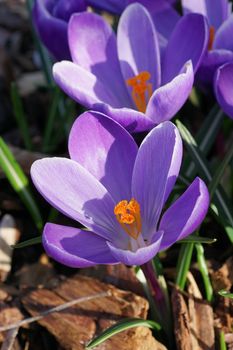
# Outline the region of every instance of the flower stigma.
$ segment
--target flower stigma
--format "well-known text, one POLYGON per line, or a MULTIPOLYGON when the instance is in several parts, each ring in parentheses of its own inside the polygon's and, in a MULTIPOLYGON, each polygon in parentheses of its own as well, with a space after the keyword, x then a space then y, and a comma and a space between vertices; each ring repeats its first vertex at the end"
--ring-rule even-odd
POLYGON ((117 219, 121 226, 128 235, 134 239, 137 240, 141 232, 142 227, 141 223, 140 206, 138 202, 133 198, 128 202, 127 200, 123 200, 118 203, 115 207, 114 210, 114 215, 115 213, 117 219))
POLYGON ((210 26, 209 33, 209 40, 208 47, 208 51, 212 50, 213 46, 213 44, 215 36, 215 28, 212 26, 210 26))
POLYGON ((132 98, 136 106, 139 111, 145 113, 148 101, 152 95, 152 84, 147 81, 150 80, 151 76, 149 72, 145 71, 144 71, 131 78, 126 80, 127 85, 131 87, 132 87, 132 98))

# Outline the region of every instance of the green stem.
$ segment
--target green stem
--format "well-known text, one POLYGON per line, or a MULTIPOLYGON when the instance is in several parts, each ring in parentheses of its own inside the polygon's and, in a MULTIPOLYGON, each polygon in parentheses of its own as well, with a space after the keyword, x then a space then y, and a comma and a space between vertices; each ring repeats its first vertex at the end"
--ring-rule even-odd
MULTIPOLYGON (((52 87, 54 84, 51 71, 52 71, 51 66, 51 62, 48 56, 47 52, 41 43, 40 39, 39 39, 33 24, 32 20, 31 19, 31 24, 33 36, 37 49, 39 53, 43 68, 43 70, 48 86, 52 87)), ((32 11, 34 3, 34 1, 32 0, 28 0, 26 1, 29 15, 30 20, 32 17, 32 11)), ((57 40, 57 38, 54 38, 54 40, 57 40)))
POLYGON ((225 340, 225 336, 223 331, 220 331, 219 340, 220 350, 227 350, 227 346, 225 340))
POLYGON ((154 269, 152 261, 149 261, 141 266, 141 268, 144 274, 146 279, 150 286, 151 287, 152 295, 156 308, 159 323, 161 324, 168 338, 170 344, 172 344, 173 340, 172 322, 172 318, 171 314, 170 305, 167 304, 167 299, 163 290, 157 278, 156 273, 154 269))
POLYGON ((194 244, 192 243, 188 243, 186 244, 182 244, 179 255, 177 267, 177 272, 176 283, 182 291, 184 289, 186 282, 187 274, 189 270, 191 262, 194 246, 194 244))
POLYGON ((28 124, 27 119, 25 115, 23 106, 22 101, 15 83, 11 83, 11 99, 13 107, 14 113, 15 118, 22 136, 23 141, 26 148, 27 149, 31 151, 33 147, 32 142, 30 136, 28 124))
MULTIPOLYGON (((215 140, 218 132, 221 126, 224 119, 224 113, 221 109, 220 110, 218 105, 215 105, 205 119, 205 120, 196 136, 196 140, 200 150, 204 156, 207 156, 209 152, 212 147, 215 140)), ((195 174, 196 170, 194 162, 190 162, 190 158, 188 157, 187 157, 184 162, 187 165, 183 167, 187 170, 185 172, 188 177, 193 178, 195 174), (189 161, 189 166, 188 164, 189 161)))
POLYGON ((43 220, 39 209, 29 186, 29 180, 16 160, 14 156, 7 145, 0 136, 0 166, 5 174, 9 182, 13 188, 17 193, 28 210, 32 217, 39 231, 41 231, 43 224, 43 220))
POLYGON ((212 178, 212 182, 211 180, 209 187, 209 191, 211 196, 212 197, 222 177, 227 166, 230 162, 233 156, 233 133, 229 142, 229 147, 227 152, 223 160, 219 166, 217 170, 212 178))
POLYGON ((203 246, 199 243, 197 243, 196 242, 195 247, 197 251, 197 260, 199 269, 203 279, 206 295, 206 297, 207 301, 211 302, 213 299, 213 289, 210 280, 204 254, 204 250, 203 246))
POLYGON ((60 90, 57 88, 55 88, 53 96, 53 99, 50 108, 47 122, 45 127, 45 131, 43 139, 43 144, 42 148, 43 152, 47 152, 49 148, 49 146, 51 142, 51 137, 53 129, 55 119, 58 106, 59 99, 61 95, 60 90))
POLYGON ((48 221, 47 219, 48 222, 53 222, 51 223, 55 222, 55 221, 57 218, 59 214, 59 213, 55 208, 51 207, 48 217, 48 221))
MULTIPOLYGON (((233 240, 233 230, 230 228, 233 227, 233 218, 232 214, 233 210, 231 210, 231 204, 227 197, 223 188, 219 185, 216 189, 213 197, 213 201, 211 204, 211 208, 218 220, 224 227, 229 238, 232 244, 233 240)), ((193 159, 199 172, 203 179, 209 183, 212 181, 212 176, 208 162, 199 149, 197 144, 195 140, 188 129, 177 119, 176 123, 182 137, 187 147, 188 152, 193 159)))

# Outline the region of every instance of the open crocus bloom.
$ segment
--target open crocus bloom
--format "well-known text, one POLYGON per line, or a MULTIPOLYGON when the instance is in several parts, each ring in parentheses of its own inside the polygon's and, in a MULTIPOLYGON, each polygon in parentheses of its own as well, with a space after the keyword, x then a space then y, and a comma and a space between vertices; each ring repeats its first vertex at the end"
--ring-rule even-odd
POLYGON ((106 23, 102 17, 92 13, 84 13, 73 15, 69 23, 68 34, 70 49, 73 62, 63 61, 55 64, 53 70, 54 78, 58 85, 71 97, 87 108, 97 110, 108 115, 132 132, 145 131, 164 121, 171 119, 183 105, 188 97, 192 88, 194 76, 193 70, 197 69, 208 43, 208 28, 203 16, 194 13, 181 18, 171 36, 163 56, 162 65, 160 61, 160 55, 157 35, 149 12, 139 4, 134 4, 127 7, 122 15, 118 26, 117 41, 111 27, 106 23))
POLYGON ((67 34, 68 22, 72 14, 86 10, 86 5, 85 0, 35 0, 35 3, 33 11, 33 21, 41 40, 51 53, 52 53, 56 60, 70 59, 70 54, 68 45, 67 34))
POLYGON ((233 25, 233 14, 231 14, 231 10, 232 4, 227 0, 182 0, 183 10, 184 14, 191 13, 198 13, 203 15, 207 18, 209 27, 209 39, 208 50, 197 73, 197 78, 198 82, 207 87, 212 85, 216 69, 225 63, 233 60, 233 43, 232 39, 233 25))
POLYGON ((208 189, 201 179, 196 178, 180 198, 175 201, 164 213, 161 218, 161 211, 174 185, 179 172, 182 156, 182 143, 177 128, 169 121, 163 123, 153 129, 144 140, 139 149, 130 134, 115 121, 98 112, 86 112, 77 119, 72 128, 69 139, 69 151, 71 159, 61 158, 47 158, 34 162, 31 169, 32 180, 39 191, 51 205, 88 228, 87 230, 47 223, 43 233, 43 244, 47 253, 56 260, 65 265, 72 267, 85 267, 97 264, 110 264, 122 262, 128 265, 141 265, 153 258, 158 251, 165 249, 178 240, 184 238, 195 230, 205 217, 209 203, 208 189))
POLYGON ((217 69, 214 82, 215 94, 218 102, 223 110, 229 117, 233 119, 233 62, 229 63, 227 63, 217 69))

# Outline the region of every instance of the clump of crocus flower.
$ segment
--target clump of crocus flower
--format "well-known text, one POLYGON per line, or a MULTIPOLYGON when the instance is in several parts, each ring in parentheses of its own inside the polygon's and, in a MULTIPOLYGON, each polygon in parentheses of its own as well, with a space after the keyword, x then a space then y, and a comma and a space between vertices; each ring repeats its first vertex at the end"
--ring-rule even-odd
POLYGON ((118 27, 117 38, 111 28, 102 17, 92 13, 82 13, 78 15, 73 15, 69 23, 68 30, 69 45, 73 62, 63 61, 55 64, 53 71, 55 81, 69 96, 87 108, 97 110, 106 114, 113 118, 130 131, 135 132, 149 130, 158 124, 166 120, 170 120, 179 110, 187 99, 193 86, 194 74, 200 63, 208 43, 208 33, 206 21, 202 15, 193 14, 183 17, 178 23, 172 34, 161 59, 157 34, 149 12, 139 4, 134 4, 127 7, 120 19, 118 27))
POLYGON ((149 261, 160 251, 169 247, 177 241, 192 233, 200 224, 205 217, 209 204, 209 194, 206 186, 200 178, 196 178, 184 193, 168 208, 162 213, 163 208, 171 192, 179 173, 182 157, 182 143, 178 130, 175 125, 168 121, 161 124, 153 129, 146 137, 139 148, 130 134, 116 122, 107 116, 97 112, 86 112, 75 121, 69 137, 69 151, 71 159, 61 158, 47 158, 36 161, 32 166, 31 173, 32 179, 38 190, 50 204, 66 215, 82 224, 86 229, 59 225, 47 223, 43 232, 43 244, 47 253, 57 261, 71 267, 85 267, 97 264, 113 264, 121 262, 128 265, 141 265, 149 261))
POLYGON ((205 87, 212 86, 216 69, 225 63, 233 60, 233 47, 232 42, 233 20, 233 16, 231 12, 232 4, 227 0, 182 0, 183 14, 192 13, 198 13, 203 15, 207 18, 209 29, 209 38, 208 49, 201 65, 197 73, 197 81, 205 87))

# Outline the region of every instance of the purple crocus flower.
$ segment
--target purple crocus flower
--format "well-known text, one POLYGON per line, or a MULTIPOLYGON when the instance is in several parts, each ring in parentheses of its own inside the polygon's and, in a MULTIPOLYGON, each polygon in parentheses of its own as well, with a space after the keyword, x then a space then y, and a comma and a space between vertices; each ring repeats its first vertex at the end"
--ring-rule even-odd
POLYGON ((33 20, 36 28, 41 40, 48 49, 53 55, 56 60, 70 59, 70 54, 68 45, 67 34, 68 21, 73 13, 81 12, 86 10, 86 4, 85 0, 36 0, 33 11, 33 20))
POLYGON ((233 62, 229 63, 227 63, 223 65, 217 69, 214 81, 215 94, 218 102, 223 110, 229 117, 233 119, 233 62))
POLYGON ((174 28, 175 25, 179 19, 179 15, 172 5, 177 1, 175 0, 135 0, 101 0, 103 1, 95 0, 88 0, 89 5, 93 6, 93 7, 101 10, 105 10, 119 15, 125 10, 128 5, 135 3, 139 3, 145 7, 150 13, 154 22, 156 29, 159 33, 160 44, 163 46, 165 45, 174 28))
POLYGON ((87 108, 97 110, 115 118, 118 122, 129 130, 135 132, 147 130, 164 121, 172 118, 179 110, 185 102, 189 95, 193 85, 194 73, 200 62, 207 46, 208 40, 208 30, 206 22, 203 16, 196 14, 191 14, 181 18, 173 32, 163 56, 161 65, 158 38, 151 17, 147 10, 139 4, 134 4, 127 7, 120 19, 118 27, 117 40, 112 29, 101 16, 91 13, 82 13, 78 15, 73 15, 68 25, 68 36, 70 49, 73 62, 63 61, 55 64, 53 70, 54 78, 58 85, 72 98, 87 108))
POLYGON ((31 171, 32 180, 40 193, 45 197, 47 201, 61 212, 84 225, 88 230, 46 223, 43 234, 43 244, 47 254, 62 264, 72 267, 84 267, 100 264, 112 264, 121 262, 128 265, 140 265, 145 263, 155 256, 158 251, 168 248, 174 243, 190 234, 200 225, 206 214, 209 203, 208 189, 201 179, 196 178, 184 193, 161 215, 162 209, 174 185, 179 172, 182 156, 182 142, 177 128, 169 121, 163 123, 153 129, 144 140, 139 149, 131 135, 114 120, 98 112, 85 112, 74 123, 69 138, 69 151, 71 159, 61 158, 47 158, 36 161, 32 166, 31 171))
POLYGON ((203 15, 207 18, 209 27, 209 41, 208 50, 197 73, 197 81, 205 87, 212 86, 214 76, 216 69, 225 63, 233 60, 233 42, 232 38, 233 28, 233 14, 231 14, 231 10, 232 4, 227 0, 182 0, 183 12, 184 14, 191 13, 198 13, 203 15))
POLYGON ((147 0, 100 0, 102 1, 97 0, 87 0, 88 4, 91 6, 100 10, 105 10, 119 15, 124 11, 127 6, 131 4, 136 2, 141 4, 153 12, 160 12, 169 7, 167 5, 175 4, 176 0, 157 0, 155 1, 147 0))
MULTIPOLYGON (((41 40, 47 48, 53 55, 56 60, 70 59, 70 55, 67 36, 67 30, 68 22, 72 14, 81 12, 86 10, 88 5, 89 5, 97 9, 109 11, 115 14, 120 14, 129 4, 138 1, 132 0, 52 0, 35 0, 35 3, 33 13, 33 20, 36 28, 41 40)), ((154 1, 148 0, 137 0, 142 4, 147 7, 151 14, 161 35, 161 43, 165 42, 164 37, 167 37, 171 32, 179 17, 177 13, 171 5, 175 0, 158 0, 154 1)))

